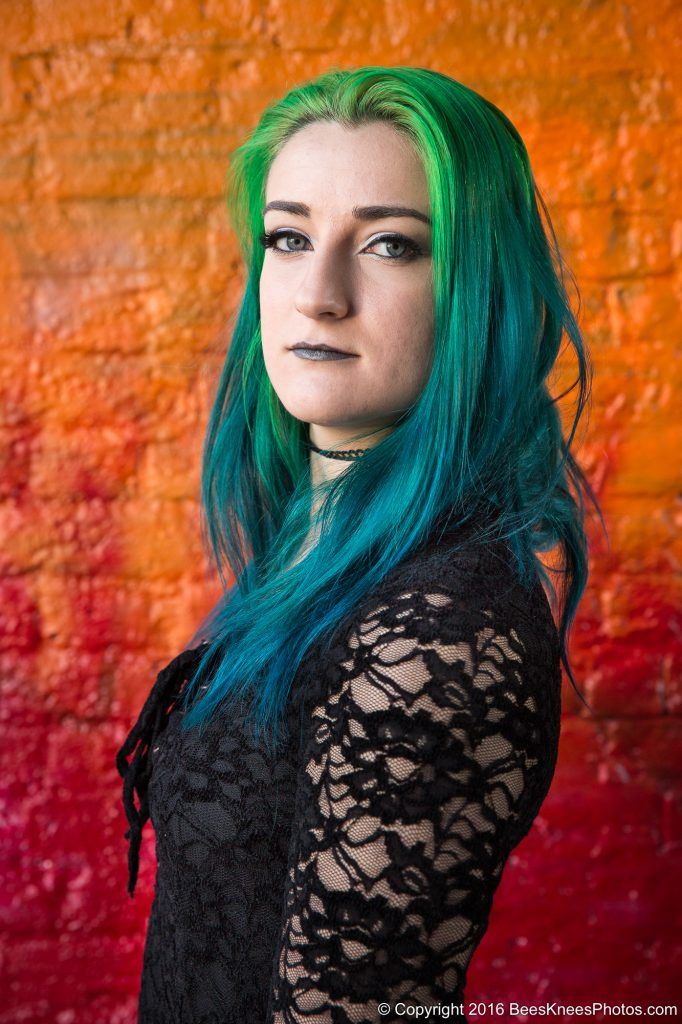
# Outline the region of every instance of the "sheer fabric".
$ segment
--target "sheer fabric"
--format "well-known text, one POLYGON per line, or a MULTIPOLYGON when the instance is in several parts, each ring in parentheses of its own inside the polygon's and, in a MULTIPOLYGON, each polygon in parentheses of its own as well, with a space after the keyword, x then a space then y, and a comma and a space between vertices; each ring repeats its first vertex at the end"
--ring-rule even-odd
MULTIPOLYGON (((378 1003, 432 1006, 463 1002, 468 963, 486 930, 493 898, 509 854, 529 830, 550 787, 558 751, 561 682, 558 637, 540 582, 528 593, 517 582, 501 544, 449 556, 432 547, 417 556, 368 598, 325 658, 315 651, 304 663, 288 705, 290 737, 284 752, 271 759, 253 740, 242 716, 212 722, 202 744, 178 731, 179 709, 153 720, 149 804, 156 836, 157 878, 145 949, 139 1015, 140 1024, 259 1022, 266 1024, 359 1024, 405 1018, 378 1014, 378 1003)), ((187 674, 196 651, 180 655, 175 688, 187 674)))

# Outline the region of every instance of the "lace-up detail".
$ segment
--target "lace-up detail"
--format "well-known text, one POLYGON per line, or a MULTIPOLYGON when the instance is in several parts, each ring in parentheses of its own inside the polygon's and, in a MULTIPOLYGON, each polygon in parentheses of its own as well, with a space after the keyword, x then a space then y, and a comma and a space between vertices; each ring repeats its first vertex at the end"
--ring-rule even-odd
POLYGON ((129 870, 128 893, 133 897, 137 879, 143 826, 149 818, 148 788, 150 775, 150 752, 167 723, 168 715, 181 692, 183 684, 195 669, 203 642, 199 647, 182 652, 160 671, 136 722, 116 756, 117 769, 123 780, 123 802, 130 828, 123 837, 129 840, 128 866, 129 870), (139 807, 135 808, 134 791, 138 794, 139 807), (131 761, 126 760, 133 753, 131 761))

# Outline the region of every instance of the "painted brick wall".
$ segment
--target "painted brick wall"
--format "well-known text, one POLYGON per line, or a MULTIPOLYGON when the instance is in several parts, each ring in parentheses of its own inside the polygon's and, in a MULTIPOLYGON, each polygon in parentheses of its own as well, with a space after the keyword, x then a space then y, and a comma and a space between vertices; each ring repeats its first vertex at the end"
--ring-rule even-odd
POLYGON ((566 682, 561 750, 555 783, 534 828, 507 865, 488 931, 472 963, 468 993, 472 1000, 659 1003, 674 1001, 681 961, 672 916, 682 865, 680 817, 680 431, 673 403, 680 393, 682 27, 677 4, 666 2, 461 2, 402 0, 366 5, 273 0, 154 2, 143 0, 0 0, 0 450, 1 898, 0 1023, 128 1024, 134 1020, 144 932, 153 886, 153 834, 148 824, 136 901, 127 897, 125 824, 113 758, 158 669, 181 648, 218 591, 204 569, 198 531, 199 452, 211 385, 226 343, 225 324, 239 296, 241 269, 220 198, 228 153, 271 98, 331 65, 416 64, 440 69, 481 91, 504 109, 521 131, 580 287, 584 329, 596 363, 593 410, 579 455, 603 504, 611 537, 610 551, 594 528, 593 577, 575 629, 573 655, 578 679, 599 716, 589 720, 566 682))

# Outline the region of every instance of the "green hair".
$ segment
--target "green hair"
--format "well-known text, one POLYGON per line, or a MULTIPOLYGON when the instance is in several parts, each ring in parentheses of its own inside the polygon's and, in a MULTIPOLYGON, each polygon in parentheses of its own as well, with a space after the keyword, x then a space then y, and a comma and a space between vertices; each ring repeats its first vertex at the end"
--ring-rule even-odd
POLYGON ((596 496, 570 451, 578 422, 591 393, 592 366, 565 289, 565 267, 547 209, 534 180, 524 142, 510 120, 489 100, 444 74, 420 67, 333 69, 291 90, 265 110, 253 132, 233 153, 227 177, 227 204, 248 274, 205 435, 201 481, 202 535, 220 576, 224 595, 196 632, 208 638, 196 671, 185 690, 183 729, 205 725, 216 709, 234 698, 249 698, 255 728, 277 743, 288 692, 305 654, 318 642, 330 645, 335 631, 369 591, 437 529, 475 522, 481 540, 507 540, 524 587, 541 578, 558 613, 561 661, 576 689, 567 651, 569 632, 588 577, 584 494, 591 499, 604 526, 596 496), (259 283, 264 251, 259 243, 268 169, 285 142, 304 126, 322 120, 348 126, 387 121, 411 141, 425 168, 431 205, 434 306, 433 362, 426 386, 390 432, 338 476, 313 487, 305 445, 308 426, 287 413, 265 371, 260 334, 259 283), (578 358, 577 406, 568 437, 564 437, 557 404, 546 385, 565 333, 578 358), (315 522, 317 541, 299 562, 293 560, 315 522), (560 566, 547 569, 538 554, 558 548, 560 566), (206 694, 190 704, 210 670, 206 694))

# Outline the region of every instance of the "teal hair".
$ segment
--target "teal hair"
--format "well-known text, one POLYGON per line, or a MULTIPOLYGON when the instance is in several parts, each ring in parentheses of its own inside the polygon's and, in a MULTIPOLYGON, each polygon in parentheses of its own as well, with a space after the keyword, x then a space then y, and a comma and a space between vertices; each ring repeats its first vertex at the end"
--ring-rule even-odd
POLYGON ((183 727, 204 726, 219 706, 246 697, 255 730, 277 743, 288 692, 302 660, 316 642, 326 644, 364 596, 436 529, 477 522, 482 540, 508 540, 524 586, 541 577, 559 618, 561 661, 576 689, 567 651, 569 632, 588 578, 585 496, 590 497, 604 526, 596 496, 570 451, 580 416, 591 395, 592 366, 565 288, 565 267, 547 209, 534 180, 526 148, 514 125, 492 102, 445 74, 418 67, 368 67, 332 70, 291 90, 265 110, 253 132, 233 153, 227 177, 227 203, 246 266, 246 285, 205 434, 201 481, 202 532, 225 593, 195 635, 209 639, 195 673, 185 690, 183 727), (307 450, 308 425, 290 415, 277 397, 265 369, 260 336, 259 281, 264 252, 259 242, 268 169, 284 143, 304 125, 329 120, 350 127, 376 121, 389 122, 412 142, 425 168, 431 205, 434 303, 433 357, 430 376, 421 393, 388 434, 333 479, 312 487, 307 450), (565 333, 578 362, 576 411, 567 438, 547 384, 565 333), (313 521, 317 529, 315 544, 295 563, 313 521), (547 568, 538 554, 557 549, 559 565, 547 568), (200 700, 193 700, 205 679, 210 679, 200 700))

